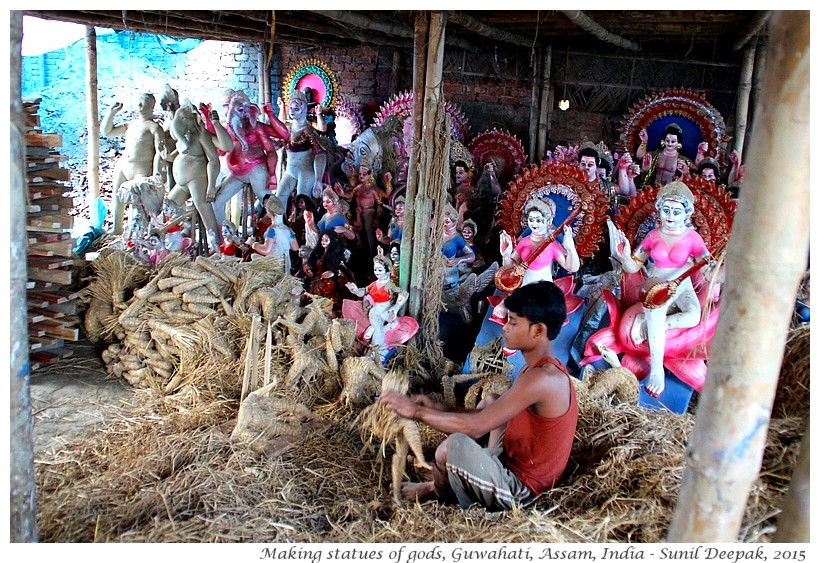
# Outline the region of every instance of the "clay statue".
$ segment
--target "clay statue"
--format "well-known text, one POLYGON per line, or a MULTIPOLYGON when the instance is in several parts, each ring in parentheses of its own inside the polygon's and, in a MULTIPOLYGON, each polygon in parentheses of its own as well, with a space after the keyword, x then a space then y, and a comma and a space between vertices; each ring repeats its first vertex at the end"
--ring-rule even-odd
POLYGON ((276 187, 275 171, 278 160, 273 139, 288 140, 288 132, 286 126, 274 115, 270 104, 265 104, 264 110, 270 121, 270 125, 257 120, 260 113, 258 106, 252 104, 244 92, 229 90, 226 94, 228 105, 226 120, 227 129, 233 140, 233 147, 225 158, 227 173, 223 170, 221 181, 217 183, 217 192, 207 199, 212 202, 217 220, 221 224, 225 219, 225 207, 229 200, 247 184, 251 186, 259 202, 262 203, 264 196, 276 187))
POLYGON ((115 116, 122 110, 123 104, 117 101, 113 104, 101 123, 101 134, 105 137, 115 137, 125 135, 125 149, 115 165, 113 185, 113 233, 118 235, 123 233, 124 204, 119 197, 119 189, 123 182, 141 177, 146 177, 161 173, 161 154, 164 147, 164 133, 161 126, 153 121, 153 114, 155 99, 151 93, 144 93, 139 96, 138 106, 139 118, 115 126, 114 122, 115 116))
MULTIPOLYGON (((297 89, 291 94, 288 107, 288 112, 290 117, 289 134, 285 148, 287 159, 286 167, 275 193, 286 207, 290 196, 295 190, 298 195, 311 195, 316 198, 320 198, 323 188, 323 183, 327 162, 327 154, 317 138, 315 130, 308 120, 308 102, 304 93, 297 89)), ((280 98, 279 103, 281 108, 283 102, 280 98)))
POLYGON ((407 292, 400 289, 390 280, 390 272, 392 265, 389 259, 379 254, 373 260, 373 270, 376 280, 363 289, 351 282, 346 285, 348 291, 365 300, 361 301, 344 300, 342 308, 344 317, 357 321, 357 336, 369 341, 377 350, 381 361, 385 362, 391 350, 410 339, 418 331, 418 322, 409 316, 398 317, 398 313, 408 298, 407 292))
MULTIPOLYGON (((663 392, 665 384, 664 355, 668 354, 666 332, 671 329, 685 329, 695 327, 701 322, 701 304, 693 285, 692 274, 679 279, 684 272, 692 273, 691 267, 709 257, 710 253, 701 237, 691 226, 690 219, 694 211, 695 197, 684 183, 677 181, 668 184, 660 189, 655 202, 661 225, 648 233, 636 251, 632 254, 629 242, 622 232, 609 222, 613 258, 618 260, 627 274, 639 273, 644 266, 647 277, 641 288, 645 295, 641 312, 636 316, 631 327, 631 340, 637 345, 648 340, 649 354, 649 372, 645 391, 655 398, 663 392), (666 282, 676 280, 676 289, 662 299, 658 297, 666 282)), ((692 342, 684 343, 679 341, 669 346, 692 346, 692 342)))
MULTIPOLYGON (((500 251, 505 267, 520 265, 528 261, 535 252, 548 238, 552 229, 554 214, 549 202, 538 199, 531 199, 526 205, 527 225, 531 232, 516 244, 506 231, 501 231, 500 242, 500 251)), ((552 241, 525 269, 521 286, 540 281, 553 281, 552 269, 554 262, 569 273, 575 273, 580 267, 580 259, 575 246, 572 229, 568 224, 563 227, 563 242, 552 241)), ((489 298, 494 309, 490 319, 502 325, 506 322, 507 311, 498 295, 489 298)), ((581 304, 579 299, 567 293, 567 288, 562 283, 561 288, 567 300, 567 314, 574 312, 581 304)))
POLYGON ((190 197, 208 233, 209 243, 212 252, 217 252, 222 241, 221 230, 212 205, 207 201, 209 196, 215 193, 215 185, 219 171, 219 158, 211 136, 205 129, 199 113, 188 99, 176 112, 171 124, 170 132, 176 143, 176 148, 172 172, 176 185, 167 196, 178 208, 190 197))
POLYGON ((266 203, 266 209, 271 218, 271 225, 263 235, 264 243, 255 242, 253 236, 248 237, 245 243, 257 254, 251 256, 252 261, 256 256, 277 256, 282 260, 284 273, 290 273, 291 267, 290 251, 298 252, 299 246, 295 234, 283 221, 284 207, 279 199, 275 197, 269 197, 266 203))

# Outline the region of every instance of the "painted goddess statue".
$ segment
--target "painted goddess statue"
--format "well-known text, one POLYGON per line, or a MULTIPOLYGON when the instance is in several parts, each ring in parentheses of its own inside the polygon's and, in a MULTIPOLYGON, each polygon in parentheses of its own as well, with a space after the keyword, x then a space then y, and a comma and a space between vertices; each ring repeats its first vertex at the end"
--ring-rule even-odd
POLYGON ((695 197, 683 182, 677 181, 668 184, 661 188, 656 199, 656 207, 659 217, 659 226, 649 232, 633 254, 625 234, 609 222, 613 258, 621 263, 625 272, 631 274, 638 273, 643 267, 647 276, 641 291, 646 293, 642 311, 632 324, 631 337, 637 345, 648 340, 650 356, 650 368, 645 391, 656 398, 663 392, 665 384, 664 359, 667 330, 695 327, 701 320, 701 305, 694 288, 691 274, 679 279, 684 272, 692 272, 691 267, 710 255, 702 237, 693 229, 690 220, 694 210, 695 197), (665 287, 663 282, 676 280, 677 288, 667 300, 653 298, 659 288, 665 287))

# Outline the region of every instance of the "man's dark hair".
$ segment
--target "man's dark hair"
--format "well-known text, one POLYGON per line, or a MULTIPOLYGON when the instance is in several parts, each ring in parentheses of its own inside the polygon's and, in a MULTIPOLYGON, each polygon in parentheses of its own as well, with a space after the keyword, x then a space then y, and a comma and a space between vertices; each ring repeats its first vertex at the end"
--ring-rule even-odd
POLYGON ((531 323, 544 323, 548 330, 547 336, 549 340, 555 340, 559 333, 567 316, 565 297, 562 291, 552 281, 540 281, 519 287, 503 301, 507 310, 527 319, 531 323))
POLYGON ((601 159, 598 151, 590 147, 585 147, 578 152, 578 157, 580 162, 581 157, 587 156, 588 157, 590 156, 595 158, 596 166, 600 166, 601 162, 601 159))

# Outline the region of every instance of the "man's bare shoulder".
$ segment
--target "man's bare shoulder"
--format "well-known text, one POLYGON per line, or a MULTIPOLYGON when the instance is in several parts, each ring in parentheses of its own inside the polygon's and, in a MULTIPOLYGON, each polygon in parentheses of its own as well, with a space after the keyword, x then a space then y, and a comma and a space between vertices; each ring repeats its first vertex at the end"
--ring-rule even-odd
POLYGON ((521 380, 521 385, 534 400, 534 406, 539 415, 550 417, 557 416, 565 412, 570 396, 570 382, 567 375, 553 363, 546 363, 541 366, 531 368, 524 371, 516 381, 521 380))

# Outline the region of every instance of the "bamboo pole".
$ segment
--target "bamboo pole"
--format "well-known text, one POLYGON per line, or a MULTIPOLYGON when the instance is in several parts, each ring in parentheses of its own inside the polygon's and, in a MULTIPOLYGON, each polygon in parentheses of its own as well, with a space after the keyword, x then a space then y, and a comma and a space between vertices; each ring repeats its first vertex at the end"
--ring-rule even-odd
MULTIPOLYGON (((417 148, 421 141, 423 110, 424 87, 427 62, 427 44, 429 29, 429 13, 420 10, 416 17, 415 26, 414 49, 413 84, 413 106, 412 111, 413 127, 412 140, 409 149, 409 158, 407 184, 405 195, 405 219, 404 228, 407 233, 412 233, 415 225, 415 202, 418 190, 418 174, 419 152, 417 148)), ((412 245, 412 237, 403 237, 400 246, 400 287, 405 291, 409 292, 411 271, 413 266, 412 245)), ((417 294, 409 296, 408 303, 409 309, 418 309, 421 305, 414 303, 420 298, 417 294)))
POLYGON ((552 97, 553 93, 552 84, 551 66, 552 56, 552 45, 550 44, 545 47, 545 53, 542 60, 541 85, 540 113, 538 131, 538 139, 536 152, 529 157, 531 163, 538 163, 543 159, 546 153, 546 142, 551 129, 552 103, 552 97))
POLYGON ((782 507, 782 511, 777 523, 777 530, 772 540, 775 543, 795 542, 806 543, 810 541, 811 502, 810 493, 810 424, 807 420, 806 429, 786 497, 782 507))
POLYGON ((541 81, 542 61, 544 55, 543 50, 538 49, 532 61, 532 75, 533 79, 532 83, 529 128, 529 154, 534 155, 537 150, 537 138, 539 126, 540 109, 539 105, 541 81))
POLYGON ((769 58, 764 81, 763 99, 755 123, 756 135, 750 144, 749 167, 726 256, 727 281, 721 295, 721 315, 711 347, 709 370, 687 450, 687 464, 668 536, 671 542, 736 542, 748 496, 760 469, 775 390, 797 290, 806 266, 809 238, 809 167, 773 167, 772 162, 808 162, 810 158, 809 21, 804 12, 779 12, 773 19, 769 58))
MULTIPOLYGON (((761 96, 763 77, 765 72, 767 44, 762 41, 756 47, 755 54, 754 71, 752 85, 752 92, 748 122, 754 123, 756 112, 756 108, 760 106, 761 102, 761 96)), ((746 135, 745 145, 751 132, 751 128, 747 128, 746 135)))
POLYGON ((86 97, 88 142, 87 155, 87 180, 88 190, 86 196, 86 202, 89 210, 94 209, 93 204, 100 195, 100 178, 99 174, 100 148, 100 125, 98 99, 97 59, 97 48, 95 26, 86 26, 86 97))
MULTIPOLYGON (((420 167, 420 174, 418 182, 418 192, 414 202, 415 215, 419 220, 415 221, 412 233, 413 257, 409 293, 409 314, 418 320, 420 316, 425 288, 425 275, 427 263, 431 255, 430 220, 437 221, 444 220, 440 213, 434 217, 430 195, 433 191, 433 183, 444 179, 428 177, 426 167, 420 167)), ((432 148, 435 141, 435 116, 442 108, 442 81, 444 42, 446 18, 442 12, 431 12, 429 30, 422 133, 419 147, 432 148)), ((424 161, 430 163, 430 155, 426 153, 424 161)))
POLYGON ((36 519, 36 493, 34 477, 33 435, 31 400, 30 395, 29 349, 26 292, 27 271, 26 240, 26 206, 25 127, 21 96, 23 16, 21 11, 10 11, 10 189, 11 194, 8 219, 10 223, 10 390, 10 541, 15 542, 36 542, 38 533, 36 519))
POLYGON ((741 69, 741 74, 738 88, 736 117, 735 140, 734 147, 741 159, 744 147, 750 106, 749 102, 752 88, 752 78, 754 70, 755 54, 756 49, 754 44, 745 47, 741 69))

